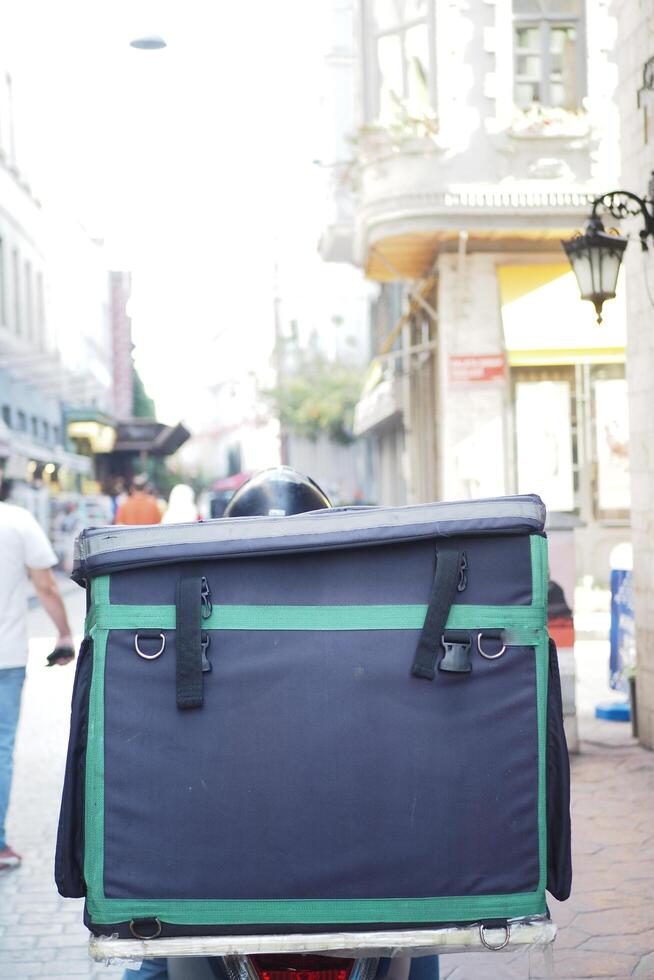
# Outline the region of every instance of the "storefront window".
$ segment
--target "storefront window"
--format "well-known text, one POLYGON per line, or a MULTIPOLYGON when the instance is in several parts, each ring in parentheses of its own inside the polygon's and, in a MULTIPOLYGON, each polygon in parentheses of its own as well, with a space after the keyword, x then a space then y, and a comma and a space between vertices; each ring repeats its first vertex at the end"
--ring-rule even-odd
POLYGON ((534 492, 541 495, 549 511, 575 511, 585 521, 597 520, 623 523, 629 519, 630 499, 628 405, 624 363, 596 364, 581 363, 574 365, 549 365, 514 368, 512 372, 514 392, 517 491, 521 493, 534 492))

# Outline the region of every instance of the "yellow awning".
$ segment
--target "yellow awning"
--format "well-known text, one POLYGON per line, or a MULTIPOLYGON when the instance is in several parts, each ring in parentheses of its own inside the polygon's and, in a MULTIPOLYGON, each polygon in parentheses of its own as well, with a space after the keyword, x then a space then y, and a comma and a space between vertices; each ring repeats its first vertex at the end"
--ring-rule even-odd
POLYGON ((81 439, 88 440, 92 453, 108 453, 113 450, 116 440, 116 427, 92 420, 68 421, 67 428, 68 436, 72 439, 81 439))
POLYGON ((527 350, 513 350, 508 353, 508 362, 511 367, 526 366, 563 365, 591 363, 596 364, 625 363, 625 347, 612 347, 602 348, 596 347, 594 348, 581 348, 559 349, 552 348, 527 350))
POLYGON ((510 366, 552 364, 609 363, 625 361, 625 311, 624 292, 620 285, 616 299, 606 303, 604 323, 598 327, 592 305, 581 300, 575 277, 567 263, 500 265, 497 269, 505 342, 510 366))

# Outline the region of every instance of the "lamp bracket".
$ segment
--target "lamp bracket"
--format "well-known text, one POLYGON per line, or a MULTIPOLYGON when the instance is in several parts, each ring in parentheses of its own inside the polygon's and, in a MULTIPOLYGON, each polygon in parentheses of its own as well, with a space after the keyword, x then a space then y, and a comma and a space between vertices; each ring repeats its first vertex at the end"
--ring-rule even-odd
POLYGON ((641 243, 646 249, 646 239, 650 236, 654 238, 654 172, 649 183, 649 197, 642 198, 632 192, 620 189, 608 192, 596 198, 593 202, 591 217, 591 221, 598 221, 600 217, 598 213, 600 209, 619 221, 631 217, 643 216, 644 226, 640 233, 641 243))

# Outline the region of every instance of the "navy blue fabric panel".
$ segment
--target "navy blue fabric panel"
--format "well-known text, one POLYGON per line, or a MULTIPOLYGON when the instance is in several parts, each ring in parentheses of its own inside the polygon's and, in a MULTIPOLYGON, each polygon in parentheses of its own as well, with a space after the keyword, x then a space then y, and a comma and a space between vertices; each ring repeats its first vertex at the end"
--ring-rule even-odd
MULTIPOLYGON (((434 573, 437 542, 432 539, 415 542, 365 548, 270 557, 234 558, 200 562, 198 566, 211 584, 214 604, 305 604, 318 605, 341 604, 428 603, 434 573)), ((456 602, 464 604, 529 605, 532 597, 530 540, 526 535, 448 539, 448 543, 465 549, 468 562, 468 583, 464 592, 457 593, 456 602)), ((172 604, 175 600, 175 587, 179 566, 153 566, 112 574, 110 598, 113 603, 140 604, 172 604)))
POLYGON ((79 898, 86 894, 84 875, 84 786, 90 689, 92 677, 93 643, 92 638, 84 637, 78 656, 71 705, 70 730, 58 827, 55 857, 55 879, 59 893, 65 897, 79 898))
POLYGON ((107 897, 226 899, 422 897, 441 895, 508 893, 535 890, 538 881, 536 663, 533 648, 512 648, 496 662, 475 655, 472 675, 438 675, 429 685, 408 675, 418 632, 380 633, 213 633, 210 653, 213 670, 204 676, 204 707, 185 713, 176 710, 174 634, 168 633, 165 653, 149 663, 135 655, 131 631, 110 634, 106 672, 105 755, 105 886, 107 897))

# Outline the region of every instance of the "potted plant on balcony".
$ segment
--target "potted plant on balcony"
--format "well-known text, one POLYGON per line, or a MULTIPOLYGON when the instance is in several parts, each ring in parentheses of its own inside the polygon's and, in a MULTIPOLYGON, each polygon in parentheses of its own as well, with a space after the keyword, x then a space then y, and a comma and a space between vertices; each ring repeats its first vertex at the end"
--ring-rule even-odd
POLYGON ((559 107, 548 107, 536 103, 526 109, 517 109, 509 130, 509 135, 517 139, 548 139, 552 138, 567 139, 581 138, 587 136, 590 130, 590 122, 588 114, 585 110, 574 111, 559 107))

